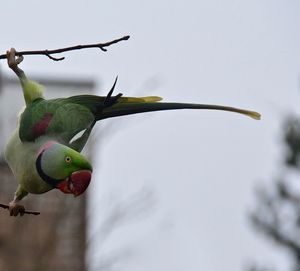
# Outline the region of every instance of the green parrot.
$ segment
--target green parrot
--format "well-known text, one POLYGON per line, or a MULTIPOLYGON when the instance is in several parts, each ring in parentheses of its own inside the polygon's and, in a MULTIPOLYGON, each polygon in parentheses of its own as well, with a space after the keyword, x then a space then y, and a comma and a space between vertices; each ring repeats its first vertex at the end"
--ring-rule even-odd
POLYGON ((18 203, 29 193, 40 194, 53 189, 58 189, 64 193, 79 196, 86 190, 90 183, 92 175, 92 165, 81 153, 96 122, 103 119, 139 113, 162 110, 185 109, 206 109, 230 111, 240 113, 256 119, 260 119, 260 113, 226 106, 182 103, 166 103, 160 102, 161 98, 156 96, 142 97, 122 97, 122 93, 112 97, 117 78, 107 96, 83 95, 48 100, 44 99, 43 86, 27 79, 24 72, 18 65, 22 62, 23 56, 15 57, 15 52, 13 48, 7 52, 7 59, 9 67, 15 72, 19 79, 22 87, 26 106, 18 121, 17 127, 7 143, 5 150, 5 158, 14 175, 19 182, 14 198, 9 204, 9 214, 15 216, 25 214, 25 208, 18 203), (78 139, 71 141, 79 132, 84 132, 78 139))

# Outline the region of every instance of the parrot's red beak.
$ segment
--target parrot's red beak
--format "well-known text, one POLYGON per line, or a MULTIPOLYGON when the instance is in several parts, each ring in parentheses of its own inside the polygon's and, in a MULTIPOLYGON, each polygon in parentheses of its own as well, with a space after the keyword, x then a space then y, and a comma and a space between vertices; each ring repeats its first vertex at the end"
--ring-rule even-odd
POLYGON ((74 196, 78 196, 80 195, 86 190, 90 183, 92 174, 91 175, 91 171, 87 170, 81 170, 72 173, 69 178, 62 182, 57 185, 56 188, 60 189, 63 193, 70 194, 74 194, 74 196))
POLYGON ((75 196, 79 196, 80 195, 86 190, 90 183, 91 179, 91 171, 87 170, 79 170, 81 171, 74 172, 70 177, 70 189, 75 196))

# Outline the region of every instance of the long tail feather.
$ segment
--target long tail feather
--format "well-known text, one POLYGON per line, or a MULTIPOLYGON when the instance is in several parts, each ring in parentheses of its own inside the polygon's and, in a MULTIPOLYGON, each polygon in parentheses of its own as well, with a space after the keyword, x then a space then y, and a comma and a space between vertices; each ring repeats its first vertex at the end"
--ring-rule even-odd
POLYGON ((219 110, 233 112, 242 114, 250 117, 254 119, 259 120, 261 116, 258 112, 247 110, 226 106, 214 105, 200 104, 178 103, 151 102, 138 102, 140 103, 132 102, 125 102, 125 101, 116 104, 110 107, 104 109, 100 114, 96 116, 97 120, 127 115, 142 113, 156 111, 166 110, 185 109, 198 109, 219 110))

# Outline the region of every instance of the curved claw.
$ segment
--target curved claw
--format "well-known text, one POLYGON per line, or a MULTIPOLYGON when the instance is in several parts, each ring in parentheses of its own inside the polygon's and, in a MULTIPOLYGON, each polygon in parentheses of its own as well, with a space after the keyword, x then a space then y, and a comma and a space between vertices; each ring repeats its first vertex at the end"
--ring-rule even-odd
POLYGON ((17 57, 16 56, 16 50, 13 48, 12 48, 6 52, 7 56, 7 62, 9 67, 19 76, 22 74, 22 71, 18 66, 23 60, 24 59, 22 55, 17 57))
MULTIPOLYGON (((12 212, 9 210, 13 209, 14 208, 14 204, 16 204, 16 202, 12 202, 8 205, 0 203, 0 208, 7 209, 10 211, 8 212, 12 212)), ((37 211, 27 210, 26 210, 23 212, 24 211, 18 212, 22 215, 23 213, 26 214, 38 215, 41 213, 37 211)), ((13 216, 13 211, 12 214, 13 216)))
POLYGON ((20 213, 20 216, 23 216, 25 213, 25 207, 22 205, 18 204, 14 201, 13 201, 9 203, 9 209, 8 207, 10 214, 10 216, 18 216, 20 213))
POLYGON ((22 56, 18 56, 16 60, 16 64, 18 65, 23 61, 24 57, 21 55, 22 56))
POLYGON ((7 56, 7 61, 10 68, 12 68, 12 69, 17 67, 23 60, 24 59, 22 55, 17 57, 16 59, 16 50, 13 48, 12 48, 6 52, 7 56))

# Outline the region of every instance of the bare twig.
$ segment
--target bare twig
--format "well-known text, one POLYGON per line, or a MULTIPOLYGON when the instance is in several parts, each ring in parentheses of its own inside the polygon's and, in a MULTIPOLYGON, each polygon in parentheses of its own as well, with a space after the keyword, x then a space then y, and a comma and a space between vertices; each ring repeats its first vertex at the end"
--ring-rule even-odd
MULTIPOLYGON (((69 51, 85 49, 90 48, 98 48, 103 51, 105 52, 107 51, 106 47, 107 47, 118 42, 127 40, 131 37, 127 35, 127 36, 122 37, 105 43, 98 43, 94 44, 80 45, 62 48, 58 49, 50 50, 46 50, 26 51, 20 51, 15 53, 16 56, 33 55, 44 55, 51 59, 55 61, 60 61, 65 59, 65 57, 64 57, 57 58, 50 55, 55 54, 56 54, 69 51)), ((6 59, 8 55, 4 54, 0 54, 0 59, 6 59)))
MULTIPOLYGON (((40 213, 40 212, 28 210, 26 211, 25 209, 24 214, 26 214, 39 215, 40 213)), ((5 209, 9 209, 9 205, 3 204, 0 203, 0 207, 5 209)))

